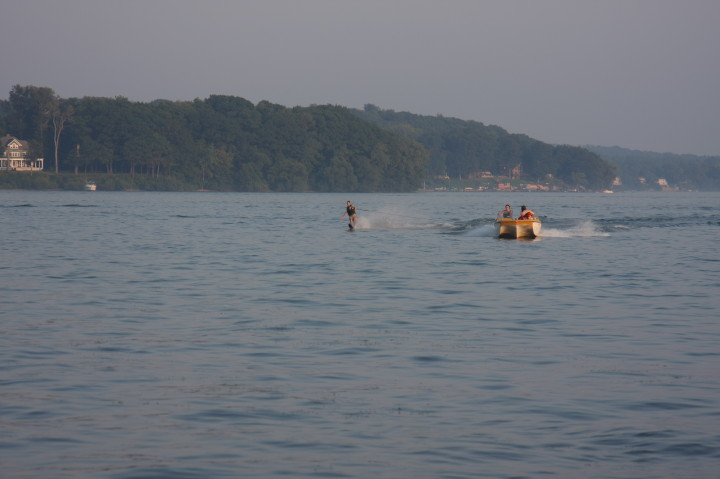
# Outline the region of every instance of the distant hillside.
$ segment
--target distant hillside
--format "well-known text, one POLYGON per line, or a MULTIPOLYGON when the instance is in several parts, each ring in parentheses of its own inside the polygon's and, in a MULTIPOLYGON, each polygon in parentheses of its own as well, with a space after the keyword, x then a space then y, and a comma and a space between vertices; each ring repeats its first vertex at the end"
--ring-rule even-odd
POLYGON ((497 126, 441 116, 427 116, 381 109, 373 105, 366 105, 363 110, 352 110, 356 115, 385 129, 417 141, 427 149, 430 159, 428 177, 433 177, 446 175, 453 178, 466 177, 486 171, 496 176, 511 176, 513 170, 528 181, 542 183, 559 181, 565 188, 596 190, 608 188, 614 179, 616 172, 614 165, 585 148, 565 145, 557 146, 544 143, 521 134, 512 134, 497 126))
POLYGON ((720 191, 720 157, 712 156, 683 155, 668 153, 661 153, 633 150, 619 147, 585 146, 588 150, 592 151, 604 159, 617 165, 618 173, 622 183, 621 188, 630 189, 664 189, 657 181, 668 183, 665 188, 688 190, 713 191, 720 191))
POLYGON ((83 185, 81 178, 92 174, 100 189, 263 191, 412 191, 435 182, 454 182, 450 187, 544 190, 600 190, 609 188, 616 176, 621 176, 623 189, 675 188, 701 190, 720 190, 720 158, 650 153, 616 148, 551 145, 520 134, 512 134, 497 126, 441 116, 427 116, 381 109, 371 104, 360 110, 331 105, 290 108, 262 101, 255 105, 240 97, 217 95, 191 101, 132 102, 125 98, 59 98, 51 88, 14 85, 8 100, 0 100, 0 137, 9 134, 28 142, 32 158, 44 157, 45 172, 30 175, 22 172, 4 171, 0 175, 0 188, 76 188, 83 185))

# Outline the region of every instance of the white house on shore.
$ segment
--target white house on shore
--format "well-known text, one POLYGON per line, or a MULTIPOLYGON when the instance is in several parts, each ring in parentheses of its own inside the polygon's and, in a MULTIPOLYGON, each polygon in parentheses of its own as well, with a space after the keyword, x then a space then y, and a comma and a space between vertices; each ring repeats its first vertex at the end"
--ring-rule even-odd
POLYGON ((34 159, 29 156, 30 150, 28 141, 20 140, 8 134, 0 139, 0 152, 3 154, 0 157, 0 170, 9 171, 41 171, 44 167, 44 159, 40 158, 34 159))

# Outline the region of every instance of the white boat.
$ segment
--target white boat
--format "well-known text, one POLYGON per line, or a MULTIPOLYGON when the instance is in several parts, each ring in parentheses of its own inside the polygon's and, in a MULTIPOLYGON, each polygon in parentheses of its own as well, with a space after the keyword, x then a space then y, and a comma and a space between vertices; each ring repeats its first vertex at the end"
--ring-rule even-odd
POLYGON ((89 181, 85 183, 84 188, 85 191, 96 191, 97 187, 95 183, 91 181, 89 181))
POLYGON ((508 218, 497 218, 495 224, 495 228, 498 238, 510 238, 514 239, 521 238, 534 238, 539 236, 542 224, 540 220, 536 217, 524 220, 508 218))

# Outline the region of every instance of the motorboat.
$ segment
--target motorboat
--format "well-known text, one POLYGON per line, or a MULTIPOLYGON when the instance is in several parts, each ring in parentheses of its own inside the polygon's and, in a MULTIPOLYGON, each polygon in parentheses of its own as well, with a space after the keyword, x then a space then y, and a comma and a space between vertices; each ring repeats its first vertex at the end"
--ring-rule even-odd
POLYGON ((498 238, 504 238, 516 239, 519 238, 534 238, 539 236, 542 224, 538 217, 532 217, 534 218, 524 220, 509 218, 497 218, 495 224, 495 228, 498 238))
POLYGON ((96 191, 97 187, 95 183, 91 181, 89 181, 85 183, 84 188, 85 191, 96 191))

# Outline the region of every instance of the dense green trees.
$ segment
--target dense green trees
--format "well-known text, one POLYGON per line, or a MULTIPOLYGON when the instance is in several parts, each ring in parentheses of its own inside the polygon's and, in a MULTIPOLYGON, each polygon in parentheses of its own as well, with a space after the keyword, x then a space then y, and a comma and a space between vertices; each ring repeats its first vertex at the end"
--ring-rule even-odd
POLYGON ((125 98, 59 98, 50 88, 15 85, 7 100, 0 101, 0 134, 8 133, 31 142, 34 155, 46 157, 46 169, 73 174, 95 174, 104 188, 205 189, 232 191, 414 191, 428 178, 443 174, 456 178, 487 171, 503 176, 518 168, 528 182, 545 182, 549 177, 569 187, 584 189, 607 189, 616 174, 614 165, 586 149, 567 145, 555 146, 478 122, 394 112, 367 105, 363 111, 328 105, 290 108, 264 101, 254 104, 240 97, 217 95, 185 102, 158 100, 148 103, 132 102, 125 98))
POLYGON ((604 189, 610 185, 615 175, 615 166, 586 149, 567 145, 553 146, 533 139, 525 135, 511 134, 500 127, 440 116, 432 117, 381 109, 373 105, 366 105, 364 110, 353 110, 358 116, 379 126, 418 141, 428 150, 430 157, 429 176, 446 175, 453 177, 466 177, 473 173, 485 171, 498 175, 509 175, 513 168, 520 167, 523 177, 531 181, 542 181, 550 175, 571 187, 586 189, 604 189))
POLYGON ((242 98, 218 95, 190 102, 173 102, 160 100, 149 103, 132 102, 125 98, 83 98, 59 99, 50 88, 15 85, 11 91, 10 100, 0 104, 0 123, 5 131, 23 139, 31 140, 37 156, 51 157, 57 151, 59 171, 79 173, 103 173, 129 176, 116 184, 147 187, 150 177, 159 189, 173 183, 183 189, 202 189, 260 191, 411 191, 421 186, 426 170, 428 154, 417 142, 394 134, 362 120, 345 108, 337 106, 320 106, 289 108, 263 101, 256 106, 242 98))
POLYGON ((683 155, 632 150, 616 147, 587 146, 587 148, 607 160, 617 165, 623 188, 632 189, 658 189, 657 180, 663 178, 671 185, 684 189, 711 191, 720 191, 720 157, 703 157, 689 154, 683 155))

